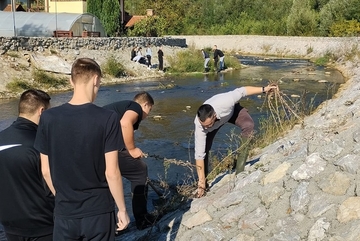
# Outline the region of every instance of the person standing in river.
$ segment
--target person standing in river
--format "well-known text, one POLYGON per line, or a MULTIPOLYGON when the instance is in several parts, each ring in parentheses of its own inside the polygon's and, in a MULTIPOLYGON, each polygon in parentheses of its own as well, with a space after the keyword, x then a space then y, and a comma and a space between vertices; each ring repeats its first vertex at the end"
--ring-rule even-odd
POLYGON ((254 133, 254 122, 248 112, 248 110, 239 104, 239 100, 243 97, 256 94, 265 93, 278 89, 278 85, 269 85, 265 87, 258 87, 248 86, 237 88, 235 90, 215 95, 204 102, 204 104, 199 107, 194 121, 195 127, 194 135, 195 139, 195 156, 196 168, 198 176, 198 182, 197 197, 202 197, 205 193, 206 189, 208 186, 206 179, 209 167, 208 168, 209 153, 215 136, 219 129, 226 123, 231 123, 241 128, 242 142, 236 164, 236 173, 243 171, 248 155, 248 145, 251 140, 254 133))
POLYGON ((216 71, 219 72, 220 72, 220 71, 225 69, 224 58, 225 57, 223 52, 219 49, 218 50, 217 45, 215 45, 213 46, 214 56, 214 64, 216 68, 216 71), (218 61, 220 61, 220 65, 218 68, 218 61))
POLYGON ((97 106, 93 104, 98 92, 102 75, 100 66, 93 60, 89 58, 79 58, 72 64, 70 82, 74 89, 72 97, 68 103, 47 110, 41 116, 34 146, 40 153, 42 174, 49 188, 55 196, 54 223, 54 240, 79 240, 80 236, 84 240, 114 240, 116 227, 114 208, 115 203, 119 210, 117 214, 118 220, 118 230, 126 229, 130 221, 127 213, 124 199, 122 178, 118 163, 118 151, 120 147, 118 117, 116 113, 97 106))
POLYGON ((210 60, 210 56, 208 52, 207 52, 203 49, 201 49, 202 54, 204 59, 204 73, 210 72, 209 71, 209 69, 208 64, 210 60))
POLYGON ((6 129, 0 133, 0 221, 4 227, 6 235, 8 241, 28 240, 53 241, 53 220, 54 198, 49 189, 47 189, 41 174, 40 163, 40 153, 33 147, 40 118, 43 112, 50 107, 50 96, 42 90, 30 89, 21 94, 18 109, 19 114, 17 119, 6 129))
POLYGON ((124 148, 119 151, 119 165, 121 170, 122 176, 129 180, 131 183, 132 199, 132 208, 137 228, 140 230, 147 228, 155 224, 158 219, 158 216, 149 214, 147 210, 147 198, 148 188, 147 184, 148 172, 147 164, 141 159, 145 156, 141 149, 135 145, 134 135, 134 131, 138 129, 141 122, 143 120, 148 116, 154 104, 154 100, 150 94, 144 91, 136 94, 133 100, 126 100, 115 102, 103 107, 105 108, 114 111, 119 115, 121 130, 120 135, 124 148))

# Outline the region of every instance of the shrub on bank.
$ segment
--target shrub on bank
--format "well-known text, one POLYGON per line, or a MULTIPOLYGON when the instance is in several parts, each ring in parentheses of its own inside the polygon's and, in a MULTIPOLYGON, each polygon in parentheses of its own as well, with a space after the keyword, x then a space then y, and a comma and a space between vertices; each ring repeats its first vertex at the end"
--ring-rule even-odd
POLYGON ((68 79, 63 77, 59 78, 49 73, 42 70, 39 70, 35 69, 34 71, 33 69, 32 76, 33 78, 35 83, 38 84, 38 87, 53 88, 65 87, 70 84, 69 83, 68 79))
MULTIPOLYGON (((200 49, 195 49, 195 47, 189 47, 187 50, 179 52, 174 56, 170 56, 168 60, 170 65, 169 72, 174 73, 183 73, 204 72, 204 59, 200 49)), ((225 66, 228 68, 238 69, 241 68, 241 64, 239 60, 235 57, 231 55, 227 55, 225 52, 225 66)), ((213 72, 215 68, 214 64, 213 55, 211 48, 204 48, 210 55, 210 60, 208 66, 211 72, 213 72)))
POLYGON ((116 78, 119 78, 126 75, 125 71, 125 67, 119 62, 114 58, 116 57, 110 57, 105 63, 102 67, 103 70, 105 74, 112 76, 116 78))

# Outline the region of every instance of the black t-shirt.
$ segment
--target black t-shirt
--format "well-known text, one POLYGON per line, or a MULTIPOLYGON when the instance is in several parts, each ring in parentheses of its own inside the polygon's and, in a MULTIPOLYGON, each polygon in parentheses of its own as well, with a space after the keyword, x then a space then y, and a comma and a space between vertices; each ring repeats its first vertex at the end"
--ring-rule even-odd
POLYGON ((217 59, 219 57, 223 57, 224 55, 222 51, 218 49, 215 49, 214 54, 214 59, 217 59))
POLYGON ((7 233, 20 236, 37 237, 47 235, 53 233, 53 219, 54 199, 46 185, 42 177, 39 152, 33 147, 37 129, 36 124, 20 116, 12 125, 0 133, 0 221, 3 225, 7 233))
MULTIPOLYGON (((134 125, 133 124, 133 129, 136 130, 139 128, 140 123, 142 119, 143 114, 142 107, 137 102, 130 100, 122 100, 124 101, 120 101, 109 104, 103 107, 104 108, 110 110, 111 110, 117 113, 120 121, 126 111, 131 110, 137 113, 138 115, 138 119, 134 125)), ((120 138, 122 142, 122 147, 126 147, 125 146, 123 138, 122 133, 120 138)))
POLYGON ((113 112, 109 111, 90 103, 82 105, 72 105, 68 103, 58 107, 52 108, 44 112, 41 117, 35 142, 35 148, 49 157, 50 171, 54 187, 56 191, 55 200, 55 215, 70 218, 80 218, 114 211, 114 202, 107 183, 105 175, 105 153, 119 149, 119 120, 117 115, 113 112))

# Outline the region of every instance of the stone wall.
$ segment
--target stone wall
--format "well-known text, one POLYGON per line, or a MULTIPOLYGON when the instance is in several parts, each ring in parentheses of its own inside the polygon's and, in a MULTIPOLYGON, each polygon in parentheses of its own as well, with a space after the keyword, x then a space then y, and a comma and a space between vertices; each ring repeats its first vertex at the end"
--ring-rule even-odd
POLYGON ((145 46, 149 43, 154 46, 159 46, 161 45, 171 47, 186 47, 186 39, 182 38, 164 37, 160 38, 152 37, 128 37, 106 38, 55 38, 33 37, 0 37, 0 54, 10 50, 13 51, 23 50, 28 51, 41 51, 45 49, 74 50, 79 50, 83 49, 92 50, 115 50, 127 48, 134 46, 145 46))

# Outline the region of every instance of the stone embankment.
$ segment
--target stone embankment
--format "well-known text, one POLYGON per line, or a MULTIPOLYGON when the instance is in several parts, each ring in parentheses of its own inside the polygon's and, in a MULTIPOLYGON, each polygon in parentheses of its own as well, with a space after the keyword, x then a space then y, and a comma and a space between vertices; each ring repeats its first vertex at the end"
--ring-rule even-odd
MULTIPOLYGON (((272 43, 283 44, 281 52, 302 54, 306 46, 314 46, 313 52, 301 55, 305 57, 320 57, 327 53, 335 54, 338 58, 334 63, 347 79, 334 98, 323 103, 314 114, 306 118, 274 143, 259 151, 260 160, 256 165, 246 167, 245 171, 237 175, 231 174, 223 174, 205 197, 189 201, 187 205, 180 209, 163 217, 159 223, 151 229, 142 231, 133 230, 120 236, 119 239, 144 240, 187 240, 276 241, 355 241, 360 240, 360 178, 359 173, 360 169, 360 85, 359 81, 360 69, 358 65, 360 54, 359 39, 334 39, 336 44, 329 39, 309 38, 296 45, 296 38, 286 38, 283 42, 280 38, 264 37, 248 37, 251 41, 253 52, 250 48, 247 53, 261 54, 261 46, 266 45, 271 50, 272 43)), ((204 46, 205 40, 197 37, 199 41, 194 44, 197 46, 204 46)), ((228 37, 224 36, 222 42, 230 46, 228 37)), ((216 36, 206 40, 213 44, 213 38, 221 38, 216 36)))

